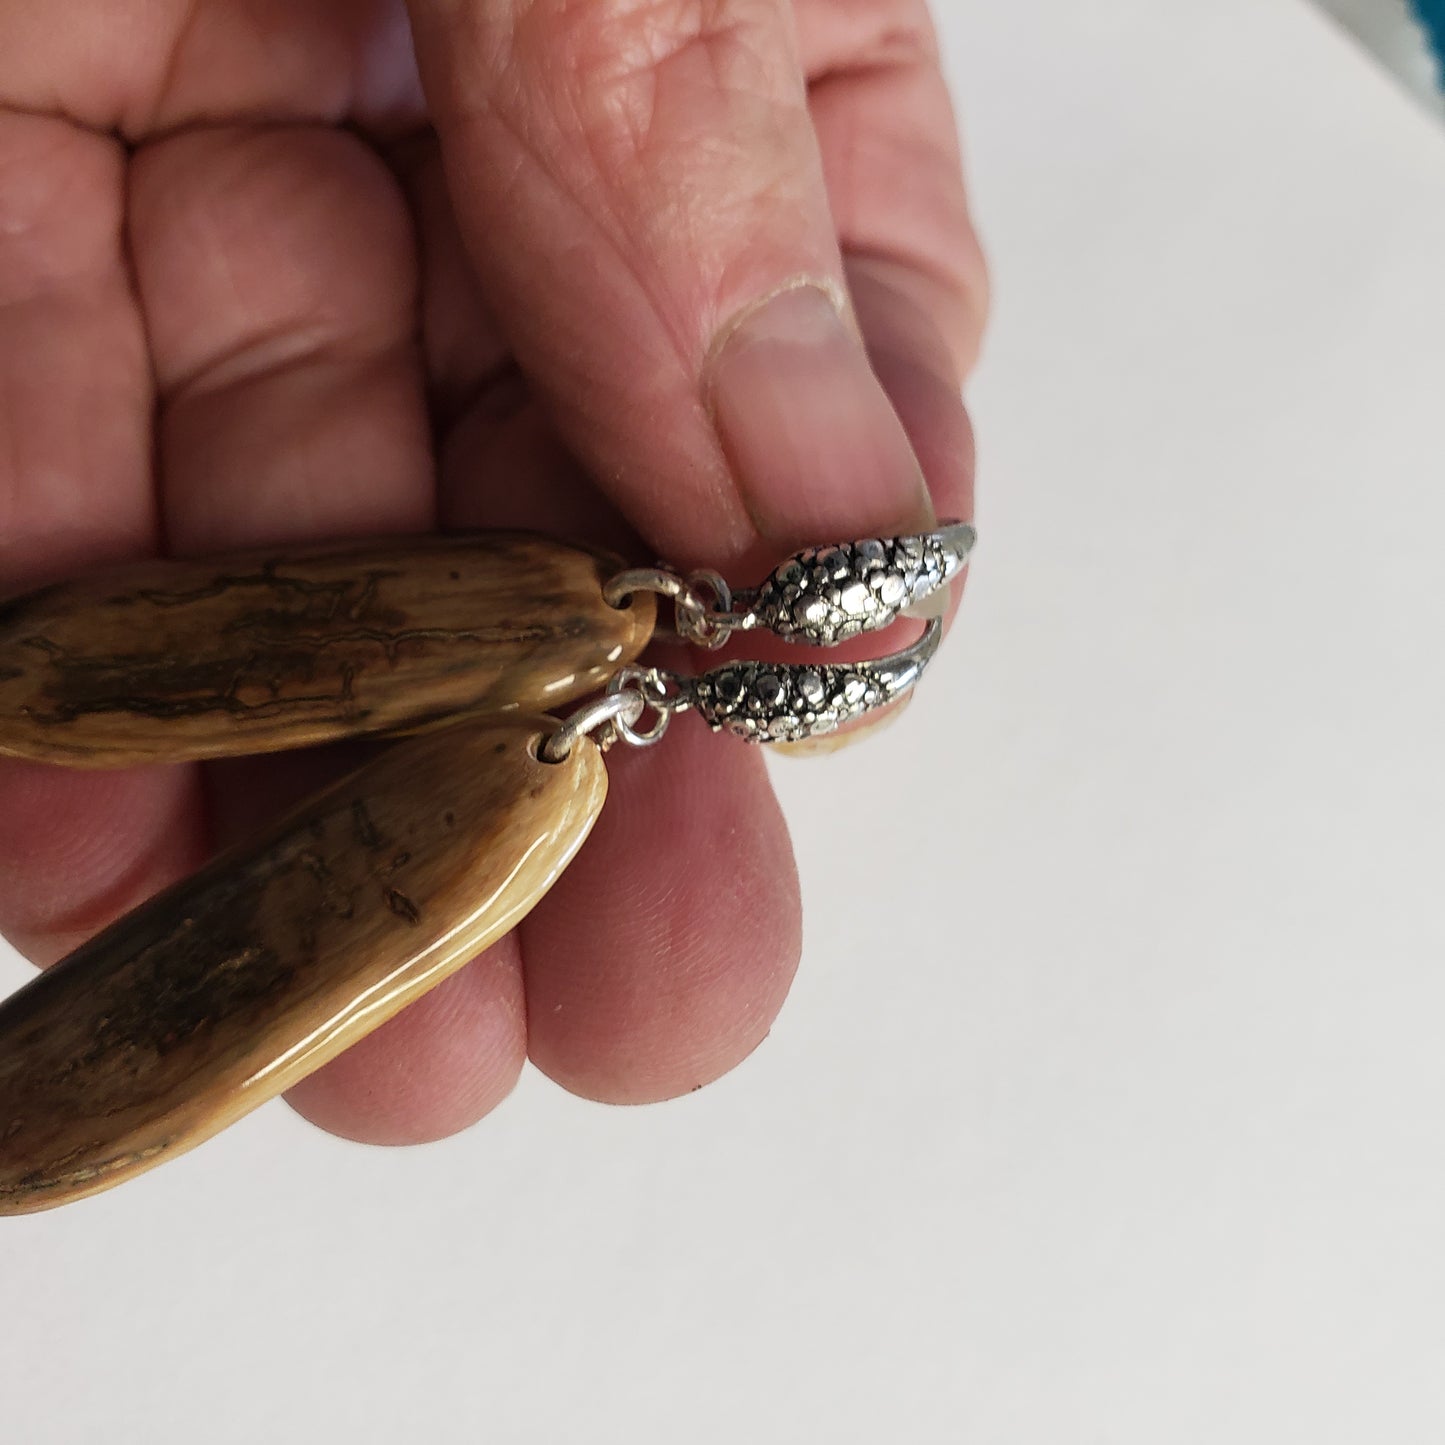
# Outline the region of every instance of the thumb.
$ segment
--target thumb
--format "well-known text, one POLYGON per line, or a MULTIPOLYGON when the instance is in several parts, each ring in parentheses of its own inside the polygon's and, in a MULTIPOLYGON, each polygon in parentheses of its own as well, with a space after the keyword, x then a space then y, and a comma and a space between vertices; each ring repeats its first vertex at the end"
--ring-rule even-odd
POLYGON ((923 477, 900 420, 870 367, 853 318, 787 0, 714 0, 707 4, 666 5, 623 0, 409 0, 418 57, 464 238, 519 363, 569 445, 640 533, 677 562, 727 564, 765 542, 769 553, 819 538, 925 528, 933 517, 923 477))

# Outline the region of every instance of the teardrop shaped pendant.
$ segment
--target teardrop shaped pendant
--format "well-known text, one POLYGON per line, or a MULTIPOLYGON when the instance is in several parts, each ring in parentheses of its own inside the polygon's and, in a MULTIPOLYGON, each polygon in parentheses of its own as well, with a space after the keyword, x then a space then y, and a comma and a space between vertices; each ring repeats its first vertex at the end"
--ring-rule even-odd
POLYGON ((120 919, 0 1005, 0 1214, 30 1212, 94 1194, 194 1146, 333 1058, 508 931, 538 902, 582 845, 606 798, 605 747, 656 743, 677 713, 696 711, 713 727, 752 741, 808 739, 899 699, 916 684, 942 636, 936 613, 917 642, 888 658, 848 664, 730 662, 694 677, 635 663, 653 629, 656 595, 673 601, 677 636, 708 649, 758 628, 815 647, 889 625, 904 609, 926 607, 967 565, 974 529, 954 523, 933 534, 809 549, 782 564, 760 588, 735 595, 717 574, 611 569, 597 555, 538 538, 510 536, 307 551, 241 570, 230 560, 142 567, 0 604, 0 751, 89 767, 295 746, 337 736, 425 729, 304 803, 271 827, 120 919), (315 699, 313 667, 341 679, 349 656, 361 657, 347 694, 315 699), (127 633, 128 616, 171 627, 158 636, 200 662, 193 674, 154 637, 127 633), (564 721, 530 714, 606 683, 605 692, 564 721), (248 683, 217 688, 240 657, 248 683))

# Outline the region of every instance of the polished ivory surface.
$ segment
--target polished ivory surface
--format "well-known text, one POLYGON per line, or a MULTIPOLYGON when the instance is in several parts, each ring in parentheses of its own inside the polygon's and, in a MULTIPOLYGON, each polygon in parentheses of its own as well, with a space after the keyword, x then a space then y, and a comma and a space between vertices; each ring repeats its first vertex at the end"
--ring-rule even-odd
POLYGON ((97 1192, 194 1145, 311 1072, 427 990, 511 928, 550 887, 587 835, 607 793, 606 771, 598 748, 583 738, 561 764, 540 763, 533 753, 545 719, 464 724, 403 742, 291 813, 257 839, 224 853, 205 869, 130 913, 0 1005, 0 1213, 29 1212, 97 1192))
POLYGON ((656 612, 651 597, 639 596, 622 611, 604 603, 600 586, 623 565, 618 559, 523 532, 275 548, 221 557, 137 562, 0 602, 0 754, 98 768, 280 750, 353 736, 421 729, 466 712, 543 712, 596 689, 647 645, 656 612))

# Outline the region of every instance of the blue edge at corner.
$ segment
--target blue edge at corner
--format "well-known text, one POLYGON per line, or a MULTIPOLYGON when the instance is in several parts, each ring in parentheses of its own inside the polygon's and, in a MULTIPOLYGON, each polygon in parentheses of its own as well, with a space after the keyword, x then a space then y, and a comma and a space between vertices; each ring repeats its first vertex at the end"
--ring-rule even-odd
POLYGON ((1431 40, 1437 57, 1442 64, 1442 83, 1445 83, 1445 0, 1414 0, 1415 9, 1431 40))

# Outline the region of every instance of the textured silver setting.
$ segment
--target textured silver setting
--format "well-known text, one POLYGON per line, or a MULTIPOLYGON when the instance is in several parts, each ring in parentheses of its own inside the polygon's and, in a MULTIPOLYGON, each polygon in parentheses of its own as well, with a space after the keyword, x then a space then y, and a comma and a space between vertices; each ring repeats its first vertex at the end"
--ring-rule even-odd
POLYGON ((914 686, 937 650, 942 636, 942 621, 933 620, 914 645, 890 657, 851 664, 806 665, 742 661, 724 665, 683 683, 685 700, 679 705, 694 708, 716 732, 723 730, 750 741, 796 741, 833 732, 844 723, 897 701, 914 686))
POLYGON ((914 687, 939 647, 942 635, 943 589, 966 568, 977 536, 972 524, 952 521, 929 533, 808 548, 782 563, 759 588, 734 594, 716 572, 697 572, 685 577, 663 566, 629 569, 610 578, 603 591, 608 604, 622 607, 635 592, 651 592, 674 602, 676 636, 701 647, 718 648, 736 631, 765 630, 789 641, 825 648, 889 626, 903 616, 928 616, 928 626, 915 643, 892 656, 849 664, 825 664, 737 661, 692 677, 653 667, 628 666, 614 675, 605 698, 578 711, 544 744, 543 757, 562 758, 580 735, 594 731, 601 747, 619 741, 642 747, 658 741, 675 714, 695 709, 712 728, 755 742, 793 742, 831 733, 854 719, 898 701, 914 687), (638 726, 645 710, 656 716, 646 728, 638 726))
POLYGON ((780 565, 759 589, 736 595, 727 624, 740 629, 762 628, 789 641, 829 647, 865 632, 883 629, 951 582, 966 566, 977 535, 968 523, 951 523, 932 533, 885 539, 869 539, 807 549, 780 565))

